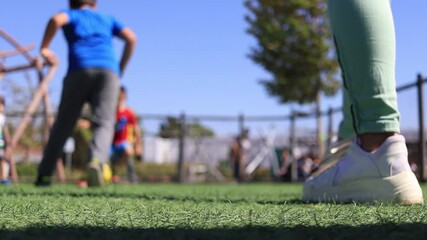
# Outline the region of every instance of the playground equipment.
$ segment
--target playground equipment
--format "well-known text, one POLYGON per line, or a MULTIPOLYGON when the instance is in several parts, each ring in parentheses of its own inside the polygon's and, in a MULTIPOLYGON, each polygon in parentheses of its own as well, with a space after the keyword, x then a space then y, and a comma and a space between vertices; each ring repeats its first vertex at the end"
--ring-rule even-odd
POLYGON ((207 138, 197 134, 193 137, 194 143, 194 151, 190 159, 194 159, 196 161, 189 165, 189 175, 188 180, 191 182, 201 182, 205 181, 206 174, 210 174, 218 182, 224 182, 227 180, 220 171, 216 167, 212 158, 208 153, 205 148, 206 147, 204 143, 207 138))
MULTIPOLYGON (((50 101, 47 87, 49 82, 57 71, 57 64, 53 65, 48 64, 40 57, 33 57, 29 52, 35 47, 32 45, 24 46, 19 43, 4 30, 0 29, 0 37, 10 44, 14 49, 6 51, 0 51, 0 80, 6 74, 16 72, 30 70, 36 70, 37 72, 39 82, 36 90, 30 102, 26 107, 23 117, 15 130, 10 143, 12 150, 16 147, 19 140, 32 117, 35 113, 41 101, 43 101, 43 107, 44 121, 47 127, 44 136, 45 141, 47 140, 49 131, 53 121, 50 101), (27 63, 13 66, 5 66, 5 59, 13 56, 17 56, 22 55, 27 61, 27 63)), ((11 179, 13 182, 17 182, 18 178, 14 161, 11 157, 10 162, 11 179)))
POLYGON ((257 167, 261 165, 261 163, 267 159, 271 159, 271 165, 272 167, 274 172, 278 172, 279 171, 279 167, 278 163, 279 161, 275 153, 275 148, 274 143, 276 136, 276 130, 273 128, 267 133, 262 132, 261 134, 262 144, 260 148, 253 158, 247 160, 248 162, 245 169, 245 174, 249 176, 250 175, 255 171, 257 167))

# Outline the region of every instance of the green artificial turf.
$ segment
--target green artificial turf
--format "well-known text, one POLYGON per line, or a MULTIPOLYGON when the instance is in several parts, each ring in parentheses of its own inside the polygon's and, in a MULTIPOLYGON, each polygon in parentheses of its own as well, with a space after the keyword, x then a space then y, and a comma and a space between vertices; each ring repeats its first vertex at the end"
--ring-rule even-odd
MULTIPOLYGON (((301 199, 302 184, 254 184, 232 185, 185 185, 163 184, 117 185, 95 189, 90 188, 82 189, 74 185, 57 185, 47 188, 37 188, 31 185, 22 184, 0 188, 0 239, 223 239, 427 239, 427 210, 425 206, 404 206, 385 204, 305 204, 301 199)), ((427 185, 423 185, 424 193, 427 193, 427 185)))

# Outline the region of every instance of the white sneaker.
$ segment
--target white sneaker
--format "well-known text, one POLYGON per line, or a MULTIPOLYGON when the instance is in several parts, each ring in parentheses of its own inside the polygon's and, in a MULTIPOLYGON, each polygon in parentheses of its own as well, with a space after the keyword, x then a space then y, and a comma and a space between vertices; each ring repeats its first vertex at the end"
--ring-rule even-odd
POLYGON ((360 148, 355 141, 348 148, 342 159, 326 169, 308 178, 304 184, 303 200, 310 202, 368 202, 397 203, 406 205, 415 204, 423 204, 424 200, 420 186, 408 163, 408 155, 404 137, 400 135, 396 135, 388 138, 379 149, 372 153, 367 152, 360 148))

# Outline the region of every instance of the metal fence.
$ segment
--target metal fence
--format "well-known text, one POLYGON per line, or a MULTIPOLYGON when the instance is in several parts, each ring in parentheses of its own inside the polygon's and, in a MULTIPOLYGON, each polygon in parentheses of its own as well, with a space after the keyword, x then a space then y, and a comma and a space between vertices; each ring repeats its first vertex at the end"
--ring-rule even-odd
MULTIPOLYGON (((252 159, 259 158, 258 154, 269 160, 271 165, 275 160, 273 154, 274 149, 269 149, 270 152, 262 154, 266 146, 271 148, 285 146, 292 149, 303 141, 305 145, 312 145, 317 143, 317 137, 315 131, 305 130, 305 132, 300 133, 302 123, 308 119, 312 119, 321 118, 325 119, 327 128, 325 141, 327 145, 331 142, 336 132, 334 128, 334 116, 341 112, 341 107, 336 107, 318 112, 309 112, 293 111, 287 115, 265 116, 249 116, 241 114, 232 116, 194 115, 188 115, 184 113, 176 116, 159 114, 141 114, 140 116, 143 120, 143 126, 146 122, 153 121, 160 123, 164 121, 169 117, 173 117, 179 120, 180 128, 178 137, 165 141, 156 137, 156 132, 146 132, 144 136, 145 148, 145 152, 154 151, 160 146, 167 152, 169 161, 175 163, 178 172, 177 179, 180 182, 184 182, 188 173, 184 170, 186 165, 196 163, 202 163, 206 165, 211 174, 216 174, 217 179, 221 179, 216 168, 220 160, 226 160, 230 145, 235 137, 245 131, 249 123, 258 123, 267 124, 273 122, 282 125, 288 125, 287 134, 277 134, 273 132, 267 132, 263 134, 252 136, 253 143, 252 147, 253 151, 248 154, 252 159), (187 127, 188 123, 202 123, 202 125, 210 123, 217 123, 226 124, 233 133, 214 138, 199 136, 192 136, 187 127), (272 134, 280 135, 269 139, 272 134)), ((424 97, 423 90, 424 84, 427 80, 418 74, 416 81, 396 88, 398 93, 412 89, 416 89, 417 95, 417 112, 418 116, 417 147, 417 158, 419 162, 419 166, 417 174, 422 181, 426 180, 427 172, 425 156, 426 152, 425 145, 424 106, 424 97)), ((27 114, 26 112, 7 112, 8 118, 21 118, 27 114)), ((47 115, 43 112, 35 112, 31 118, 40 118, 47 115)), ((315 124, 311 124, 312 128, 315 128, 315 124)), ((257 163, 256 167, 262 163, 257 163)), ((294 176, 293 180, 297 180, 294 176)))
MULTIPOLYGON (((188 122, 226 122, 235 125, 236 133, 240 134, 244 131, 245 127, 248 122, 288 122, 289 126, 289 133, 286 140, 281 144, 288 144, 289 149, 293 149, 301 136, 297 136, 296 131, 298 122, 304 119, 326 118, 327 126, 327 144, 331 142, 335 133, 333 121, 334 114, 342 112, 340 106, 335 108, 331 108, 325 111, 315 112, 306 112, 294 111, 288 115, 266 116, 246 116, 242 114, 233 116, 194 115, 188 115, 184 113, 178 116, 172 116, 179 120, 181 126, 178 138, 175 139, 175 144, 178 148, 175 154, 177 155, 176 161, 178 172, 177 180, 184 183, 185 179, 184 163, 192 160, 188 156, 190 153, 189 148, 194 150, 195 146, 191 143, 186 126, 188 122)), ((419 73, 415 82, 401 86, 396 89, 398 93, 415 88, 417 89, 418 137, 418 159, 420 167, 417 174, 422 181, 426 181, 427 171, 425 157, 426 152, 425 143, 424 110, 424 101, 423 86, 427 79, 423 78, 419 73)), ((141 116, 144 121, 154 120, 161 121, 171 116, 171 115, 142 114, 141 116)), ((223 144, 229 145, 233 136, 229 136, 229 139, 223 140, 223 144)), ((215 144, 204 139, 205 144, 215 144)), ((310 137, 314 143, 313 136, 310 137)), ((294 176, 292 180, 297 180, 294 176)))

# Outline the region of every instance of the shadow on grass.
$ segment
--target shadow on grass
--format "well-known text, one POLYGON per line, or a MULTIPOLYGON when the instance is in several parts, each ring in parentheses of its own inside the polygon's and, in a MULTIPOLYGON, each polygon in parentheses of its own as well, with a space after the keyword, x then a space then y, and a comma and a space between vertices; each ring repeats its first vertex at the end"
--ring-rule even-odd
POLYGON ((158 240, 167 239, 187 240, 196 239, 243 239, 247 240, 254 239, 361 239, 365 240, 370 239, 426 239, 427 233, 427 224, 422 224, 414 223, 412 224, 397 224, 365 225, 356 227, 337 225, 325 227, 311 227, 303 226, 276 228, 270 227, 248 227, 228 229, 168 229, 164 228, 154 229, 135 229, 123 228, 117 229, 105 228, 57 227, 39 227, 35 226, 20 230, 0 230, 1 239, 100 239, 104 240, 113 239, 154 239, 158 240))

